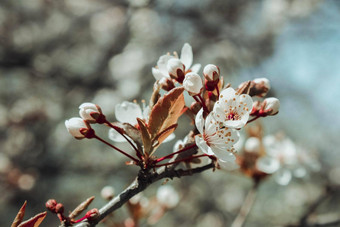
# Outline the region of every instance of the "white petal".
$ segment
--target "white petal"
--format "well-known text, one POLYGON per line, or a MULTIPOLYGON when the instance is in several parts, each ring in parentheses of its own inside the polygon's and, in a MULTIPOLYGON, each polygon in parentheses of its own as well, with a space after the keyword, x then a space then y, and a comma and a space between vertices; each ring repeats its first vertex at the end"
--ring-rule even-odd
MULTIPOLYGON (((229 87, 229 88, 222 90, 220 94, 220 98, 223 100, 228 99, 228 100, 233 99, 236 95, 235 96, 236 91, 233 88, 229 87)), ((221 103, 222 105, 222 102, 221 103)))
POLYGON ((292 179, 292 175, 290 171, 286 169, 283 169, 283 168, 278 171, 277 172, 275 175, 275 179, 278 184, 283 185, 288 185, 288 184, 291 180, 292 179))
POLYGON ((232 161, 232 162, 220 160, 218 160, 218 162, 221 168, 225 169, 229 171, 235 170, 239 168, 239 166, 236 162, 232 161))
POLYGON ((185 90, 189 92, 189 94, 194 95, 196 95, 200 93, 202 88, 203 88, 203 83, 201 77, 197 74, 192 72, 185 74, 185 78, 183 82, 183 86, 185 90))
POLYGON ((142 111, 139 105, 135 103, 124 101, 123 103, 119 104, 116 105, 115 110, 115 115, 118 121, 123 122, 129 123, 132 125, 136 125, 137 123, 136 117, 137 118, 143 118, 142 111))
POLYGON ((153 67, 152 69, 152 73, 154 77, 156 80, 160 80, 166 76, 167 75, 165 75, 158 69, 153 67))
POLYGON ((195 138, 195 142, 199 149, 204 153, 208 155, 214 155, 214 154, 211 150, 207 145, 205 141, 198 135, 196 135, 195 138))
POLYGON ((217 147, 211 147, 212 152, 214 153, 217 158, 222 160, 223 161, 235 161, 236 159, 235 155, 234 155, 230 152, 229 152, 225 149, 221 149, 217 147))
POLYGON ((203 113, 203 108, 201 108, 199 112, 197 114, 195 119, 195 123, 198 130, 202 135, 204 131, 203 129, 205 121, 204 122, 203 113))
POLYGON ((198 73, 199 69, 200 71, 201 65, 202 64, 195 64, 191 67, 191 71, 195 73, 198 73))
POLYGON ((241 108, 242 106, 242 110, 246 109, 246 112, 250 113, 252 109, 253 104, 253 100, 252 99, 249 95, 245 94, 241 94, 239 97, 239 102, 241 103, 242 101, 241 108))
POLYGON ((87 126, 82 118, 76 117, 70 119, 65 121, 65 125, 67 129, 71 135, 77 138, 84 138, 84 135, 80 133, 80 129, 85 128, 87 128, 87 126))
POLYGON ((193 57, 192 48, 188 43, 185 43, 183 47, 182 47, 180 60, 182 61, 186 68, 187 69, 189 69, 191 66, 193 61, 193 57))
POLYGON ((157 63, 157 66, 159 70, 160 70, 162 74, 167 75, 168 75, 169 78, 167 67, 168 61, 173 58, 175 57, 168 55, 164 55, 160 57, 157 63))
POLYGON ((110 139, 115 142, 127 142, 125 138, 115 130, 114 129, 110 129, 109 132, 108 136, 109 138, 110 139))
POLYGON ((270 157, 269 156, 265 156, 260 158, 259 158, 256 163, 257 168, 261 171, 268 174, 271 174, 275 172, 280 168, 280 164, 278 160, 270 157))

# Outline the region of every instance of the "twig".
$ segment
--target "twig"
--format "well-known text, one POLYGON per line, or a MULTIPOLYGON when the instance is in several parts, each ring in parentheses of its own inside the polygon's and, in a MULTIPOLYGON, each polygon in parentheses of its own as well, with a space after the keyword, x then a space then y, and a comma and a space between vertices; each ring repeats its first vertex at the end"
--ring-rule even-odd
POLYGON ((185 169, 187 170, 180 169, 176 170, 174 169, 170 170, 166 168, 163 169, 159 172, 146 172, 142 170, 139 173, 137 178, 127 188, 99 210, 100 215, 96 219, 91 222, 87 220, 74 226, 77 227, 91 227, 96 226, 98 222, 105 218, 108 215, 119 208, 135 195, 144 190, 151 184, 161 179, 168 178, 172 179, 176 177, 180 178, 181 177, 203 172, 207 170, 215 167, 215 163, 211 162, 210 164, 192 169, 185 169))
POLYGON ((253 186, 248 193, 244 202, 237 216, 233 222, 231 226, 232 227, 242 227, 252 207, 256 197, 257 190, 259 183, 257 182, 256 181, 253 185, 253 186))

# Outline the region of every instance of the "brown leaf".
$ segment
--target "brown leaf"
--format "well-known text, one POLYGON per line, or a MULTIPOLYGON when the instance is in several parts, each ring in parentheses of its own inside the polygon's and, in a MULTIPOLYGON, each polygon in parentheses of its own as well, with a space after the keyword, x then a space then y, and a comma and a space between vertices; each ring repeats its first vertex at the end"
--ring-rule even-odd
POLYGON ((144 154, 149 154, 151 151, 151 145, 152 145, 151 141, 150 134, 147 127, 145 121, 139 118, 137 118, 138 126, 139 124, 142 139, 144 147, 144 154))
POLYGON ((18 227, 38 227, 44 219, 47 213, 46 211, 41 213, 40 213, 26 221, 20 224, 18 227))
POLYGON ((27 202, 26 200, 18 212, 11 226, 12 227, 17 227, 22 221, 24 217, 26 205, 27 203, 27 202))
POLYGON ((152 141, 158 134, 166 129, 172 125, 176 124, 179 117, 185 104, 183 94, 184 88, 182 87, 172 89, 168 94, 167 94, 160 98, 151 111, 148 124, 148 128, 151 135, 152 141))
POLYGON ((169 127, 162 131, 153 139, 152 144, 154 144, 157 140, 157 144, 159 145, 177 128, 178 124, 174 124, 170 126, 169 127))
POLYGON ((70 213, 69 218, 70 218, 72 219, 76 217, 88 207, 94 199, 95 197, 93 196, 87 199, 79 205, 70 213))

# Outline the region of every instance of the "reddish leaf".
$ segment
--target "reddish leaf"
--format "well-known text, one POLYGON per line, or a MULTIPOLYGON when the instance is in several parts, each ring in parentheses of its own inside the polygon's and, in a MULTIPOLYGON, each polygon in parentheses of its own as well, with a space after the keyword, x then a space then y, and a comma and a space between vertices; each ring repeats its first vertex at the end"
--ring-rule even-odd
POLYGON ((46 211, 41 213, 40 213, 30 219, 26 221, 21 223, 18 227, 38 227, 44 219, 47 213, 46 211))
POLYGON ((151 135, 152 140, 161 132, 173 125, 176 124, 179 117, 185 104, 184 99, 183 93, 184 89, 183 87, 178 87, 180 88, 175 88, 171 90, 168 94, 164 95, 164 97, 160 98, 151 111, 148 124, 148 128, 151 135))
POLYGON ((145 123, 142 119, 138 118, 137 117, 138 124, 140 128, 141 135, 144 147, 144 154, 149 154, 151 151, 151 141, 150 134, 145 123))
POLYGON ((162 143, 171 133, 173 133, 176 128, 177 128, 178 124, 174 124, 170 126, 169 127, 162 131, 153 139, 152 143, 154 147, 156 147, 162 143), (157 144, 155 144, 156 142, 157 140, 157 144))
POLYGON ((87 199, 79 205, 70 213, 69 218, 70 218, 72 219, 76 217, 88 207, 94 199, 95 197, 93 196, 87 199))
POLYGON ((26 205, 27 203, 27 202, 26 200, 18 212, 11 226, 12 227, 17 227, 22 221, 24 217, 26 205))

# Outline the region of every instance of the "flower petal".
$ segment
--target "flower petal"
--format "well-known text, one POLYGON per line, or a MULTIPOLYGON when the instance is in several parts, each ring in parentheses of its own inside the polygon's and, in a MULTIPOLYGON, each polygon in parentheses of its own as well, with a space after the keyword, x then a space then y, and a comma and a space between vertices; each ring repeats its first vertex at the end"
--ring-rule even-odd
POLYGON ((174 133, 170 134, 166 139, 164 139, 163 143, 171 141, 176 137, 174 133))
POLYGON ((259 170, 265 173, 270 174, 274 173, 275 172, 280 168, 280 164, 278 160, 270 157, 269 156, 265 156, 258 159, 256 165, 259 170))
POLYGON ((162 56, 161 56, 157 62, 158 69, 160 70, 162 74, 168 77, 170 77, 168 73, 167 67, 168 63, 169 60, 175 57, 171 56, 172 55, 164 55, 162 56))
POLYGON ((203 113, 203 108, 201 108, 199 112, 197 114, 195 119, 195 123, 198 130, 202 135, 204 131, 203 129, 205 121, 204 122, 203 113))
POLYGON ((235 161, 236 159, 236 157, 232 153, 227 151, 227 149, 220 149, 219 147, 211 146, 211 149, 214 154, 217 158, 222 160, 225 161, 235 161))
POLYGON ((158 69, 153 67, 152 69, 152 73, 154 77, 156 80, 160 80, 166 76, 158 69))
POLYGON ((143 118, 142 111, 139 105, 135 103, 131 102, 124 101, 123 103, 119 104, 116 105, 115 110, 115 115, 118 121, 123 122, 129 123, 132 125, 136 125, 137 123, 137 122, 136 118, 143 118))
POLYGON ((108 135, 109 139, 110 139, 115 142, 127 142, 124 137, 115 130, 114 129, 110 129, 108 135))
POLYGON ((188 43, 185 43, 183 47, 182 47, 180 60, 181 60, 184 65, 185 65, 186 69, 189 69, 191 66, 193 61, 193 57, 192 48, 188 43))
POLYGON ((201 65, 202 64, 195 64, 191 67, 191 71, 195 73, 198 73, 199 69, 200 71, 201 65))
POLYGON ((200 135, 196 135, 195 138, 195 142, 199 149, 204 153, 208 155, 214 155, 214 154, 206 143, 202 138, 200 135))

